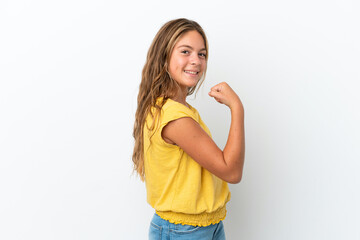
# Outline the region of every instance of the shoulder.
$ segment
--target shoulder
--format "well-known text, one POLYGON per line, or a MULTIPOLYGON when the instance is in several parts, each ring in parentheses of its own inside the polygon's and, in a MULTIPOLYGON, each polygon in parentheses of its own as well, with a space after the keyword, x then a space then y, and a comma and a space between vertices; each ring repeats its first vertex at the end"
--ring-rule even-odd
POLYGON ((198 113, 196 109, 191 106, 190 107, 190 108, 182 104, 171 99, 167 99, 165 103, 162 108, 162 112, 163 116, 174 117, 188 116, 195 119, 196 120, 198 120, 198 113))

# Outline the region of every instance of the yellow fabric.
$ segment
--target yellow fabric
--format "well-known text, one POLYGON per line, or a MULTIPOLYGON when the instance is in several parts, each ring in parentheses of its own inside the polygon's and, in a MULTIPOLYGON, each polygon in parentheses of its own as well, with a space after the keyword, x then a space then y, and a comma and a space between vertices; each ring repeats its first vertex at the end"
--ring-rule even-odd
POLYGON ((187 154, 178 146, 166 143, 161 136, 161 132, 164 126, 171 121, 185 117, 189 117, 193 119, 211 136, 210 131, 201 119, 196 109, 191 106, 189 108, 175 101, 168 99, 162 108, 158 123, 153 131, 150 132, 146 126, 151 126, 153 120, 149 114, 144 127, 144 151, 145 179, 147 191, 147 201, 156 211, 158 215, 164 219, 177 224, 179 223, 197 226, 205 226, 217 223, 224 219, 226 215, 226 204, 230 199, 230 194, 227 183, 217 177, 202 167, 187 154))

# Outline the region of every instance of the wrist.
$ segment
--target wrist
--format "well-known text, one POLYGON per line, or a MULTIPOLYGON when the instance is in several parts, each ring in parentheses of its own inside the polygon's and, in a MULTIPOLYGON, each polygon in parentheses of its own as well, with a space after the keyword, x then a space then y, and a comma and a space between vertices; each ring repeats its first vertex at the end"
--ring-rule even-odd
POLYGON ((232 102, 232 103, 229 107, 231 111, 234 111, 239 112, 237 111, 243 112, 244 110, 243 105, 240 100, 239 100, 232 102))

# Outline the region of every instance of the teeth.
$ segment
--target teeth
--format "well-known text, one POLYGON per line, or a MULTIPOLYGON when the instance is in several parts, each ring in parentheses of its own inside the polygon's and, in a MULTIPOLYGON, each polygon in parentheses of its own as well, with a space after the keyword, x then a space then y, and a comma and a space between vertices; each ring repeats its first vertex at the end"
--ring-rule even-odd
POLYGON ((193 74, 197 74, 199 72, 189 71, 184 71, 187 73, 193 74))

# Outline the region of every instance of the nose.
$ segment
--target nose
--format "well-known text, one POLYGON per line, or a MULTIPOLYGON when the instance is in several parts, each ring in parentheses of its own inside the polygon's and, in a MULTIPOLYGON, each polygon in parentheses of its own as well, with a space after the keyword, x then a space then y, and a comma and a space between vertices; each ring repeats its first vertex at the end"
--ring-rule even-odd
POLYGON ((199 57, 197 53, 195 54, 193 54, 191 59, 190 62, 191 60, 191 65, 200 65, 201 62, 199 57))

